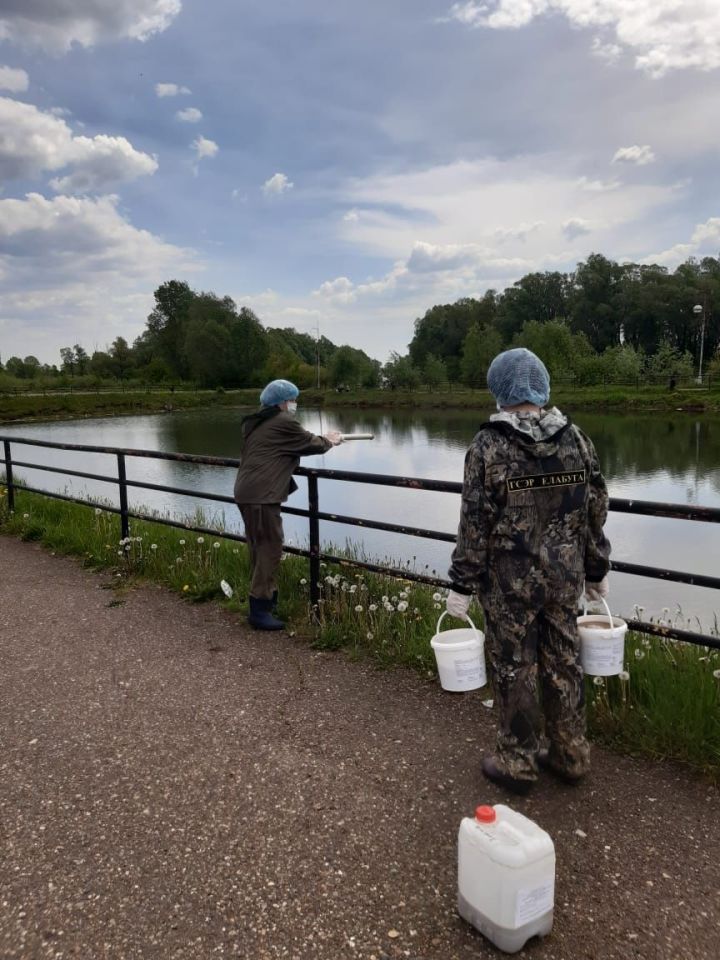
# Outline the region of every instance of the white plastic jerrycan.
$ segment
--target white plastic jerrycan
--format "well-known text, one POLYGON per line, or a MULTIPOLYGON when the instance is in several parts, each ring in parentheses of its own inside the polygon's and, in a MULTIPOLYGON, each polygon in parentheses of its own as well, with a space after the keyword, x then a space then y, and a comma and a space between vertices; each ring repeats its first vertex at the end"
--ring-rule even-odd
POLYGON ((519 951, 531 937, 549 935, 553 924, 555 871, 555 854, 553 841, 548 834, 528 818, 504 805, 477 807, 474 818, 465 817, 460 824, 458 843, 458 909, 460 916, 476 928, 502 951, 512 953, 519 951))

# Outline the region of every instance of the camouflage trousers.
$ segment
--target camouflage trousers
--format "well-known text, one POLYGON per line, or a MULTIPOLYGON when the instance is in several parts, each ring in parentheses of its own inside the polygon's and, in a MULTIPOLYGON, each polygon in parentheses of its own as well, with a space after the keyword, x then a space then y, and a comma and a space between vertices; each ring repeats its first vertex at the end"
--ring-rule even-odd
POLYGON ((496 762, 504 772, 517 779, 536 779, 538 770, 537 755, 543 744, 543 730, 549 742, 549 763, 558 771, 570 777, 582 777, 589 769, 589 747, 586 737, 585 704, 583 674, 579 661, 579 639, 576 623, 576 602, 563 604, 550 603, 534 608, 507 596, 492 594, 484 598, 486 642, 499 716, 496 762))

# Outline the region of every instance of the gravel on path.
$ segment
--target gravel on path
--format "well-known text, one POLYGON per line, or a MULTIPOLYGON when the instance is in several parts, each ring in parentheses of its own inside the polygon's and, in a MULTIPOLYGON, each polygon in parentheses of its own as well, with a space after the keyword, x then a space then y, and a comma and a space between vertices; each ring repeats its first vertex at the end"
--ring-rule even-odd
POLYGON ((501 956, 456 915, 456 841, 459 822, 480 803, 507 802, 539 823, 554 839, 557 857, 555 926, 548 939, 529 942, 524 955, 539 960, 716 960, 720 955, 720 838, 717 789, 675 765, 628 758, 594 747, 592 774, 580 787, 564 786, 546 775, 528 799, 510 798, 481 778, 479 760, 494 740, 494 724, 479 692, 452 696, 407 670, 382 671, 338 653, 319 652, 286 634, 258 634, 217 604, 191 604, 163 589, 145 585, 117 597, 110 573, 99 574, 33 545, 2 536, 0 546, 0 956, 2 960, 81 957, 85 960, 211 960, 216 957, 313 960, 463 960, 501 956))

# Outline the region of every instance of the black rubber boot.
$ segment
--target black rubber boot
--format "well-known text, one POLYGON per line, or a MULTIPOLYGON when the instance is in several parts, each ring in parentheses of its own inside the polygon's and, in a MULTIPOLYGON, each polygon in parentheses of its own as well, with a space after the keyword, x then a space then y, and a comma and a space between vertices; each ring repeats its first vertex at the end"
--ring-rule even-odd
POLYGON ((486 778, 509 791, 520 796, 526 796, 530 791, 534 782, 533 780, 523 780, 512 777, 500 769, 493 758, 489 757, 484 757, 481 763, 482 772, 486 778))
POLYGON ((285 624, 272 615, 272 599, 262 598, 255 598, 251 596, 249 599, 250 612, 248 618, 250 625, 257 629, 271 631, 281 630, 285 628, 285 624))
POLYGON ((548 749, 539 750, 537 757, 537 761, 540 768, 549 772, 559 779, 571 785, 578 785, 584 778, 584 774, 578 775, 573 775, 553 765, 550 759, 550 754, 548 749))

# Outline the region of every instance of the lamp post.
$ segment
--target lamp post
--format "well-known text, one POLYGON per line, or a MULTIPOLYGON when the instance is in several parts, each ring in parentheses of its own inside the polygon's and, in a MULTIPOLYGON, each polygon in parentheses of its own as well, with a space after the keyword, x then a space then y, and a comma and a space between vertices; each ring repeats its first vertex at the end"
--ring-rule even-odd
POLYGON ((701 337, 700 344, 699 367, 699 371, 697 381, 698 385, 702 385, 702 370, 704 346, 705 320, 705 314, 703 305, 698 304, 693 307, 693 314, 697 317, 701 317, 701 337))

